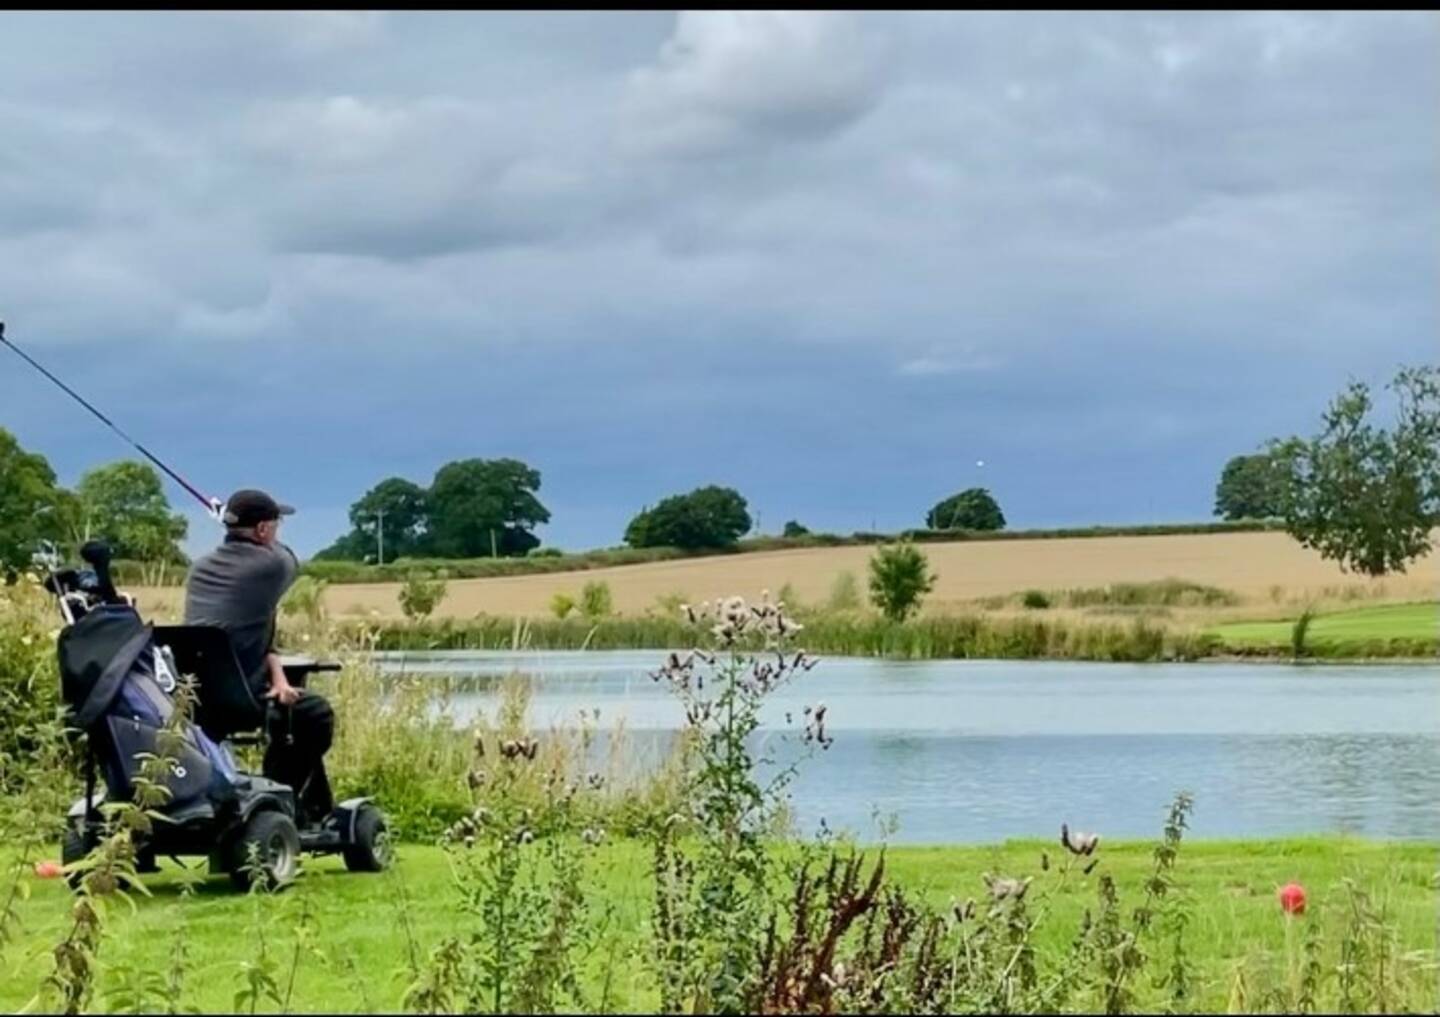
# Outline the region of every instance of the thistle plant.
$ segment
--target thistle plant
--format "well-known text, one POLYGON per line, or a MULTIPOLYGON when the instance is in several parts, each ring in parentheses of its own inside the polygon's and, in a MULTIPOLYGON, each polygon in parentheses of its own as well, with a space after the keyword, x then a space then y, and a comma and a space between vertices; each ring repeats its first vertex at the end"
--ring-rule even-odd
MULTIPOLYGON (((684 709, 683 737, 692 749, 681 809, 658 824, 653 834, 656 897, 654 926, 663 1006, 666 1011, 742 1012, 753 1007, 761 974, 758 956, 760 931, 766 927, 773 874, 764 839, 782 812, 785 790, 795 775, 797 763, 782 767, 763 784, 758 770, 776 761, 751 749, 751 742, 760 725, 760 711, 766 697, 818 663, 802 649, 790 653, 786 645, 803 627, 786 616, 783 603, 772 603, 767 594, 754 606, 737 596, 681 610, 693 626, 708 626, 711 646, 684 653, 672 652, 650 677, 669 688, 684 709)), ((825 706, 806 707, 805 743, 812 749, 829 747, 825 706)))
POLYGON ((414 1011, 432 1013, 452 1011, 545 1013, 582 1009, 582 993, 576 971, 577 957, 587 938, 586 864, 592 851, 605 840, 605 830, 586 820, 583 800, 604 785, 598 774, 576 779, 557 764, 536 775, 535 768, 548 767, 536 738, 481 735, 475 739, 475 764, 467 780, 476 806, 442 836, 469 931, 441 941, 411 983, 404 1002, 414 1011), (538 798, 533 792, 537 777, 543 792, 538 798))

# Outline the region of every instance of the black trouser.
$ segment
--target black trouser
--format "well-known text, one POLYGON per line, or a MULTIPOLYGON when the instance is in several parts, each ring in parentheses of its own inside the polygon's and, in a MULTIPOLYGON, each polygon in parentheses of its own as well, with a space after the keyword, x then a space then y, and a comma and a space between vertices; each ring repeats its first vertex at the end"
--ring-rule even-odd
POLYGON ((301 819, 317 822, 330 814, 334 806, 332 793, 322 758, 333 742, 334 724, 333 710, 325 698, 307 690, 293 705, 286 707, 272 701, 267 717, 268 743, 263 762, 263 773, 268 778, 288 785, 295 791, 301 819))

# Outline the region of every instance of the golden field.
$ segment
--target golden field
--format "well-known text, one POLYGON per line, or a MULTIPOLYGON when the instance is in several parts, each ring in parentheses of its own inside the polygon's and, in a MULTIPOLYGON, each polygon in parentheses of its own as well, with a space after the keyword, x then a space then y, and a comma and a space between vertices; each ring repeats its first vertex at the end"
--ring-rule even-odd
MULTIPOLYGON (((1440 556, 1434 553, 1413 564, 1408 574, 1374 580, 1348 575, 1280 532, 955 542, 921 545, 939 578, 926 609, 937 612, 961 610, 977 599, 1016 593, 1031 588, 1048 591, 1175 578, 1231 590, 1244 600, 1242 607, 1207 611, 1212 617, 1279 615, 1301 603, 1324 604, 1357 600, 1410 601, 1433 599, 1440 588, 1440 556)), ((751 595, 789 585, 802 602, 823 602, 842 571, 853 573, 863 594, 871 547, 855 546, 760 552, 614 567, 577 572, 497 578, 452 580, 436 616, 468 618, 477 614, 545 616, 555 592, 577 595, 584 583, 602 580, 610 585, 616 612, 635 615, 655 608, 660 598, 677 594, 695 601, 733 593, 751 595)), ((397 583, 332 585, 326 592, 326 605, 332 617, 378 614, 398 618, 397 583)), ((144 610, 171 616, 179 602, 179 588, 136 590, 144 610)))

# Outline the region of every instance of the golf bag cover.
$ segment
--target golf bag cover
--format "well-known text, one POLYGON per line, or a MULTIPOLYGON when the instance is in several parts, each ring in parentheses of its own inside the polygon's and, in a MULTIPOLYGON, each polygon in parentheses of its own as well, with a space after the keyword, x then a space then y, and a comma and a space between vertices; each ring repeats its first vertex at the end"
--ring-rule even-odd
MULTIPOLYGON (((93 610, 62 632, 58 641, 61 689, 69 726, 87 733, 105 779, 107 796, 111 801, 133 799, 135 778, 140 772, 142 754, 157 754, 159 734, 174 713, 173 703, 156 675, 165 666, 153 640, 152 631, 128 605, 103 605, 93 610)), ((212 803, 230 796, 237 770, 225 749, 209 739, 198 727, 187 722, 181 725, 182 744, 171 752, 173 759, 165 783, 172 797, 161 809, 175 816, 209 812, 212 803)))

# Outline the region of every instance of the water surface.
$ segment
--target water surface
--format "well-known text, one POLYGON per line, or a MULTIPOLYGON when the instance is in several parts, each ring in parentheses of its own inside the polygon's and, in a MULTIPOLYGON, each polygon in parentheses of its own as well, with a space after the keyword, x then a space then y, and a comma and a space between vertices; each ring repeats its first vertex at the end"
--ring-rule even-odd
MULTIPOLYGON (((1154 837, 1176 789, 1195 794, 1194 836, 1229 837, 1339 832, 1404 839, 1440 839, 1440 668, 1417 665, 1137 664, 988 661, 901 662, 866 659, 827 659, 768 703, 762 733, 775 757, 789 761, 802 751, 798 738, 803 706, 825 702, 834 746, 804 763, 792 797, 799 827, 813 832, 820 822, 874 840, 877 815, 899 821, 893 840, 903 842, 977 842, 1056 834, 1061 820, 1114 837, 1154 837)), ((483 677, 518 673, 533 685, 532 718, 538 726, 572 723, 581 710, 599 709, 601 727, 623 718, 641 766, 660 756, 683 718, 674 697, 647 676, 664 651, 453 652, 381 654, 386 670, 483 677)), ((495 693, 482 689, 458 696, 455 710, 462 720, 495 706, 495 693)))

